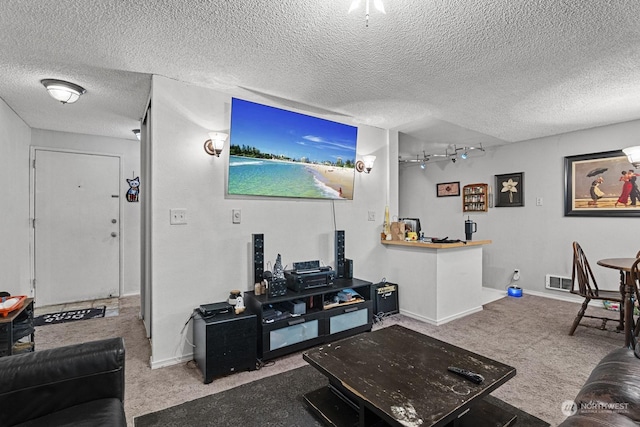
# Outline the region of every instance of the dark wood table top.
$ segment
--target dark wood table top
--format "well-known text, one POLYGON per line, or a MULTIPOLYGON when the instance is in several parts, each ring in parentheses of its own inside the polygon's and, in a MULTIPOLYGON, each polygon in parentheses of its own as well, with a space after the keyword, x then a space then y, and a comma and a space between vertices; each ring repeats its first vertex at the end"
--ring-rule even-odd
POLYGON ((510 366, 397 325, 393 325, 373 332, 364 333, 313 349, 302 354, 305 360, 329 378, 330 382, 341 386, 355 395, 368 407, 389 423, 397 425, 426 427, 443 425, 455 419, 473 405, 474 400, 483 397, 496 389, 516 374, 516 369, 510 366), (486 378, 482 384, 476 384, 447 370, 452 365, 479 373, 486 378))
POLYGON ((630 272, 632 267, 636 260, 636 258, 610 258, 606 259, 597 260, 597 264, 604 267, 609 268, 621 270, 626 272, 630 272))

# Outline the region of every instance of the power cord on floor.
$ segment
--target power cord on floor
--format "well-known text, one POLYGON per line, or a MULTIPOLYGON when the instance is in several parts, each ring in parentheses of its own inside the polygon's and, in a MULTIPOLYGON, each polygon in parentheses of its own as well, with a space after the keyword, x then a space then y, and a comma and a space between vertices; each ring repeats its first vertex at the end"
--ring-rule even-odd
POLYGON ((263 368, 264 367, 268 367, 273 366, 275 365, 275 361, 271 360, 273 361, 264 362, 260 359, 258 358, 256 361, 256 370, 259 370, 263 368))
POLYGON ((376 314, 375 313, 373 317, 374 323, 383 323, 385 317, 387 317, 391 314, 383 312, 380 312, 376 314))

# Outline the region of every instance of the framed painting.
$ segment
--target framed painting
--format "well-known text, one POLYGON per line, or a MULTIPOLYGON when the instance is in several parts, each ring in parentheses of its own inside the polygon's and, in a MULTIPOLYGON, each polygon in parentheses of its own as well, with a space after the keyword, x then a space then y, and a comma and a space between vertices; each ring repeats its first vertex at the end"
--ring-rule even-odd
POLYGON ((495 175, 496 181, 496 207, 524 207, 524 172, 517 173, 495 175))
POLYGON ((570 156, 565 157, 565 216, 610 216, 615 217, 640 216, 640 191, 636 182, 640 172, 635 170, 621 150, 570 156))
POLYGON ((441 197, 460 196, 460 182, 450 182, 446 183, 440 183, 436 184, 437 192, 437 197, 441 197))

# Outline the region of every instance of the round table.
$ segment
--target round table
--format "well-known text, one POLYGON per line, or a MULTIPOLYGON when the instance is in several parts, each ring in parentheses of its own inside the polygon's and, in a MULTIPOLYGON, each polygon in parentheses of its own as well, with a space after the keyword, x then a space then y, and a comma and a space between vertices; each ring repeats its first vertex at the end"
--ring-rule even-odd
POLYGON ((632 268, 637 259, 635 258, 609 258, 597 261, 597 264, 603 267, 619 270, 624 273, 624 303, 625 317, 624 321, 625 343, 625 347, 630 347, 633 341, 634 326, 633 328, 633 294, 639 292, 635 288, 635 284, 631 274, 632 268))

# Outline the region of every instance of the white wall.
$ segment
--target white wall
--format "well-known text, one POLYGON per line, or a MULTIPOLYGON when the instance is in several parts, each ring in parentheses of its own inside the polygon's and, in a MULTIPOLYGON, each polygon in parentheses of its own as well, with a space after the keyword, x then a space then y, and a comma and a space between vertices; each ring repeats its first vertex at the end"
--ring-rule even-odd
POLYGON ((30 237, 29 216, 29 147, 31 136, 31 130, 0 98, 0 183, 0 195, 1 211, 3 220, 0 225, 0 270, 2 274, 0 290, 7 291, 14 295, 29 295, 30 285, 29 242, 30 237))
MULTIPOLYGON (((129 187, 126 178, 130 179, 140 175, 140 143, 136 140, 130 140, 81 134, 36 129, 32 129, 31 145, 37 147, 44 147, 85 152, 117 155, 121 157, 122 172, 123 176, 120 185, 121 221, 123 245, 122 264, 123 294, 128 295, 140 293, 140 203, 126 201, 125 195, 129 187)), ((140 198, 146 197, 144 185, 142 181, 140 198)))
MULTIPOLYGON (((229 149, 224 150, 220 158, 211 157, 204 152, 203 145, 209 130, 229 130, 231 96, 154 75, 152 86, 152 132, 151 151, 153 183, 151 223, 152 231, 152 367, 158 367, 191 358, 192 349, 185 341, 186 336, 191 342, 191 328, 182 328, 194 309, 204 303, 226 300, 231 289, 253 290, 250 246, 253 233, 263 233, 265 238, 265 261, 273 262, 279 252, 285 264, 317 258, 334 266, 334 230, 333 207, 335 207, 335 227, 346 231, 346 257, 354 259, 354 276, 378 282, 385 273, 384 262, 384 249, 379 242, 384 209, 390 197, 388 189, 388 131, 360 125, 358 136, 358 155, 375 154, 377 158, 371 174, 356 174, 353 201, 235 198, 225 197, 225 180, 229 149), (169 225, 170 208, 186 208, 188 225, 169 225), (231 209, 242 209, 242 224, 232 224, 231 209), (367 212, 373 210, 377 216, 377 222, 367 221, 367 212)), ((248 100, 265 103, 259 99, 248 100)))
POLYGON ((640 120, 528 141, 487 150, 484 156, 455 163, 449 161, 430 163, 425 170, 415 167, 400 167, 400 215, 410 217, 419 217, 426 235, 464 239, 464 221, 466 217, 462 212, 462 202, 460 197, 437 198, 435 192, 436 182, 461 181, 461 186, 472 183, 488 183, 495 188, 495 175, 524 171, 525 207, 490 208, 489 212, 469 215, 479 228, 473 239, 491 239, 494 243, 484 247, 483 274, 483 285, 504 290, 508 286, 514 268, 522 270, 519 285, 526 290, 557 296, 566 294, 545 289, 545 274, 556 274, 570 277, 572 257, 571 241, 578 241, 585 251, 600 284, 617 289, 618 272, 596 266, 596 261, 601 258, 634 256, 640 247, 638 228, 640 218, 602 217, 564 217, 564 157, 619 149, 637 144, 640 133, 640 120), (536 206, 536 197, 543 197, 543 206, 536 206))

